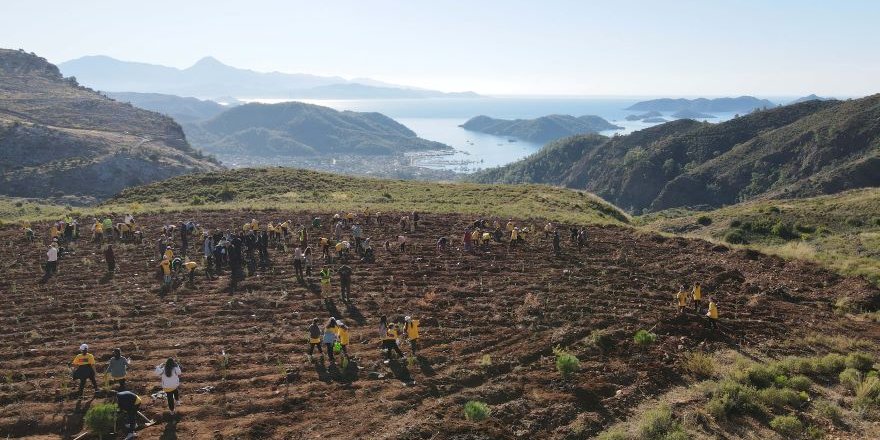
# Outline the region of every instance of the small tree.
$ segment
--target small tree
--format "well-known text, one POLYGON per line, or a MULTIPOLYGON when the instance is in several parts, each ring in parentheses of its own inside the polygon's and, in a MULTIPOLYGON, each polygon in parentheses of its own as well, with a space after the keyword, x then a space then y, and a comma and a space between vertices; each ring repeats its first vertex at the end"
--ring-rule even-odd
POLYGON ((553 351, 556 356, 556 367, 563 379, 567 379, 571 377, 571 375, 578 371, 580 367, 579 359, 574 355, 562 349, 562 348, 558 346, 553 349, 553 351))
POLYGON ((657 335, 646 330, 642 329, 635 333, 634 338, 634 342, 638 345, 643 347, 651 344, 656 341, 657 335))
POLYGON ((467 420, 474 421, 478 421, 486 419, 491 414, 491 410, 486 403, 479 401, 468 401, 464 407, 465 416, 467 420))
POLYGON ((87 412, 84 418, 84 423, 90 430, 94 434, 100 439, 112 433, 114 429, 118 408, 115 403, 105 403, 92 406, 87 412))

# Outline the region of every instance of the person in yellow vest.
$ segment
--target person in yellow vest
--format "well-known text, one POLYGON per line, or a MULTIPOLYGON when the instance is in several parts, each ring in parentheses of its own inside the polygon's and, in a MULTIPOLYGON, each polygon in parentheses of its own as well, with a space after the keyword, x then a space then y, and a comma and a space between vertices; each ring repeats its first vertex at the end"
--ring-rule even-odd
POLYGON ((410 316, 406 316, 404 328, 406 336, 409 341, 413 356, 417 356, 418 343, 419 335, 419 319, 414 319, 410 316))
POLYGON ((162 271, 163 277, 163 282, 162 289, 163 293, 169 290, 172 286, 172 281, 171 260, 166 253, 159 265, 162 271))
POLYGON ((341 346, 341 352, 345 358, 348 358, 347 347, 350 341, 350 330, 348 326, 342 321, 337 321, 337 333, 338 339, 337 339, 341 346))
POLYGON ((501 226, 499 220, 495 219, 493 222, 492 226, 493 230, 496 229, 500 229, 501 226))
POLYGON ((380 319, 380 330, 384 325, 384 332, 381 338, 382 343, 381 348, 385 352, 386 358, 385 363, 390 363, 392 352, 396 352, 401 359, 405 359, 405 356, 400 349, 397 343, 399 333, 397 325, 394 323, 388 323, 386 318, 383 315, 380 319))
POLYGON ((482 236, 482 232, 479 228, 472 230, 471 236, 471 240, 475 248, 479 248, 482 244, 481 240, 482 236))
POLYGON ((506 229, 508 233, 512 232, 514 229, 515 225, 512 219, 509 219, 506 225, 506 229))
POLYGON ((516 243, 519 239, 519 237, 520 231, 518 227, 514 227, 514 228, 510 230, 510 239, 511 243, 516 243))
POLYGON ((188 261, 184 263, 184 268, 186 269, 188 276, 188 284, 192 286, 194 283, 194 279, 195 271, 197 268, 197 263, 193 261, 188 261))
POLYGON ((683 284, 679 289, 676 295, 676 298, 678 306, 679 314, 683 314, 685 310, 687 303, 687 294, 684 289, 683 284))
POLYGON ((171 247, 172 246, 166 246, 166 249, 163 255, 163 257, 169 261, 171 261, 174 257, 174 253, 171 247))
POLYGON ((719 318, 719 315, 715 299, 710 297, 709 302, 708 310, 706 315, 710 318, 710 325, 712 329, 717 329, 717 322, 719 318))
POLYGON ((363 215, 365 220, 369 220, 370 215, 371 213, 369 207, 365 207, 363 210, 363 215))
POLYGON ((259 231, 259 225, 256 219, 252 219, 250 225, 250 229, 253 231, 259 231))
POLYGON ((51 239, 55 239, 59 238, 60 234, 60 230, 56 224, 54 224, 50 227, 49 234, 50 232, 50 237, 51 239))
POLYGON ((79 347, 80 351, 72 360, 71 364, 74 368, 73 373, 73 378, 79 380, 79 386, 77 396, 82 399, 82 396, 86 380, 90 380, 94 388, 95 394, 99 393, 96 379, 95 358, 89 351, 89 345, 84 343, 79 347))
POLYGON ((103 239, 103 235, 104 231, 103 228, 103 224, 96 219, 96 221, 94 225, 93 226, 93 241, 96 242, 101 242, 103 239))
POLYGON ((695 282, 692 291, 692 296, 694 304, 694 308, 695 312, 700 313, 700 309, 702 298, 701 282, 695 282))
POLYGON ((325 264, 319 274, 320 278, 321 292, 323 298, 328 298, 332 295, 331 286, 331 269, 325 264))

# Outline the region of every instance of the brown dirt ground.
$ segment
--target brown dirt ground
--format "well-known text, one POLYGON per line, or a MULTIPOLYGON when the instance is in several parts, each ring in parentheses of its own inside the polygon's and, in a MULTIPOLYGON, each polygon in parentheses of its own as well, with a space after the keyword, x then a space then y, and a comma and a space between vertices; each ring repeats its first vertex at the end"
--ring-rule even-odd
MULTIPOLYGON (((58 276, 39 284, 48 224, 34 224, 40 238, 36 244, 26 243, 17 227, 0 227, 3 264, 0 343, 5 381, 0 386, 0 436, 69 437, 81 432, 84 411, 103 397, 78 401, 63 395, 73 387, 65 366, 81 342, 89 342, 102 370, 112 348, 120 346, 133 363, 128 383, 142 396, 159 388, 151 369, 172 354, 182 362, 183 403, 175 424, 162 403, 145 398, 145 412, 160 423, 141 432, 141 438, 416 438, 432 439, 569 438, 574 420, 586 421, 585 438, 627 415, 638 403, 683 383, 680 355, 690 350, 747 349, 784 356, 781 341, 813 332, 878 338, 880 324, 835 318, 831 306, 843 292, 874 303, 880 291, 860 279, 841 277, 811 264, 725 248, 704 241, 662 237, 613 226, 589 228, 590 245, 580 250, 565 241, 561 258, 552 256, 547 242, 533 236, 523 248, 497 244, 475 256, 459 251, 462 227, 474 219, 453 215, 424 217, 407 254, 385 253, 380 244, 398 233, 395 225, 366 228, 377 250, 377 264, 354 263, 353 307, 321 300, 316 278, 307 288, 294 280, 290 253, 272 251, 274 268, 243 281, 235 297, 227 294, 228 277, 213 281, 198 277, 194 288, 182 286, 164 298, 158 296, 153 242, 163 223, 181 217, 141 216, 147 239, 142 245, 116 245, 118 274, 108 279, 100 247, 83 239, 75 244, 75 254, 61 260, 58 276), (346 320, 352 328, 351 351, 358 367, 345 374, 306 359, 306 327, 314 316, 324 321, 330 315, 346 320), (417 361, 382 365, 374 330, 380 314, 417 316, 422 322, 422 352, 417 361), (700 280, 720 304, 722 331, 714 333, 706 328, 704 319, 693 314, 677 317, 671 303, 676 285, 700 280), (562 345, 581 358, 581 371, 565 382, 555 369, 552 346, 562 345), (490 420, 472 423, 463 419, 463 404, 472 398, 489 403, 493 411, 490 420), (605 354, 586 341, 591 330, 607 329, 618 344, 605 354), (632 334, 644 327, 660 335, 657 344, 642 350, 632 342, 632 334), (441 234, 452 236, 453 248, 438 256, 433 247, 441 234), (219 363, 221 349, 229 353, 230 365, 224 381, 219 363), (291 381, 285 388, 283 369, 291 381)), ((303 223, 314 213, 272 211, 194 213, 192 219, 208 227, 227 227, 255 217, 262 223, 290 218, 303 223)), ((200 255, 198 243, 191 239, 190 252, 200 255)))

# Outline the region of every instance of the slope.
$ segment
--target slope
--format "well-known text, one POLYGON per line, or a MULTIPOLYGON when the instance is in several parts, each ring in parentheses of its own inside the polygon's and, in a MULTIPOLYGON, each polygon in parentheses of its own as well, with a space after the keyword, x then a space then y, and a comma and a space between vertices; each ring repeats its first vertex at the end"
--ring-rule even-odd
POLYGON ((0 49, 0 152, 0 187, 5 195, 32 197, 70 196, 102 199, 110 196, 125 187, 154 181, 189 172, 215 170, 222 167, 205 159, 188 144, 180 127, 170 118, 111 100, 89 89, 78 86, 74 80, 63 78, 56 67, 35 55, 19 51, 0 49))
POLYGON ((216 102, 208 100, 200 100, 196 98, 154 93, 120 92, 107 92, 107 96, 121 102, 126 102, 140 108, 164 114, 169 116, 179 123, 191 123, 206 120, 216 116, 225 111, 227 107, 216 102))

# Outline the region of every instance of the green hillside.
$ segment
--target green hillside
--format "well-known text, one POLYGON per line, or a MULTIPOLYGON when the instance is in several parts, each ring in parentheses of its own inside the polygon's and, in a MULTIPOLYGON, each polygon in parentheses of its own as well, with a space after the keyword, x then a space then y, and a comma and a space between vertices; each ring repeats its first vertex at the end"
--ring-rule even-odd
POLYGON ((578 117, 567 115, 551 115, 532 119, 522 119, 512 120, 496 119, 486 116, 479 116, 472 118, 460 126, 464 129, 501 136, 514 137, 536 143, 545 143, 565 137, 575 135, 591 133, 623 128, 610 123, 601 117, 589 115, 578 117))

